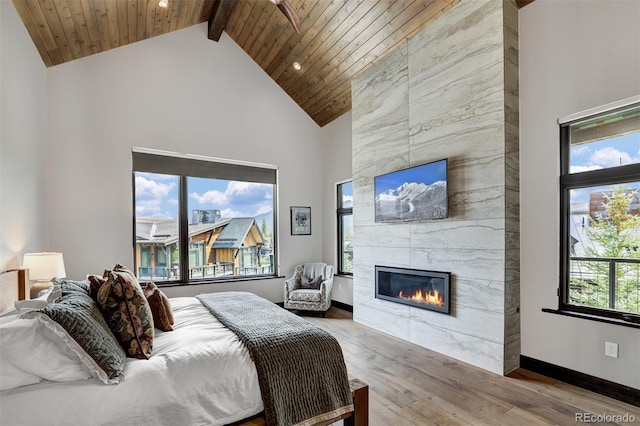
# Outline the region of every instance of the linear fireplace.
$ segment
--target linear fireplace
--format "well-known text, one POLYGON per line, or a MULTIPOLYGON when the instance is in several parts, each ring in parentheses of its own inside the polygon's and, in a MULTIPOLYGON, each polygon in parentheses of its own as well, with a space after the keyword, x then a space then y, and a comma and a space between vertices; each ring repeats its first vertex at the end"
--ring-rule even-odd
POLYGON ((450 274, 451 273, 381 266, 375 265, 376 276, 376 298, 447 314, 450 313, 450 274))

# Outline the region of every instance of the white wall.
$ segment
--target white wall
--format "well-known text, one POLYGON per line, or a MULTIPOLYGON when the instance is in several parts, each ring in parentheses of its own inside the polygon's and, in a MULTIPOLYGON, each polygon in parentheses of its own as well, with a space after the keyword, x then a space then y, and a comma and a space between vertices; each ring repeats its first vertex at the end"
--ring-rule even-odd
POLYGON ((598 1, 568 2, 537 0, 520 10, 520 83, 521 193, 521 252, 522 354, 540 360, 636 388, 640 388, 640 333, 636 329, 540 312, 542 308, 556 308, 558 304, 556 293, 559 273, 559 194, 558 187, 559 165, 559 141, 558 118, 635 95, 640 94, 640 1, 598 1), (604 357, 604 341, 619 343, 619 359, 604 357))
MULTIPOLYGON (((324 228, 323 243, 323 262, 333 264, 337 270, 338 261, 337 244, 337 214, 336 183, 351 180, 352 174, 351 163, 352 157, 351 128, 352 114, 348 112, 322 128, 322 135, 323 155, 322 159, 323 175, 322 191, 323 199, 324 228)), ((347 276, 334 276, 332 299, 353 306, 353 293, 352 278, 347 276)))
POLYGON ((11 2, 0 0, 0 91, 1 95, 0 120, 0 271, 21 266, 23 252, 55 250, 55 246, 49 246, 47 218, 47 195, 45 189, 47 165, 47 142, 46 114, 47 110, 46 69, 35 47, 11 2))
MULTIPOLYGON (((49 157, 50 169, 48 182, 51 242, 64 252, 68 275, 77 278, 100 271, 117 261, 129 265, 133 263, 131 150, 133 146, 279 165, 279 222, 281 275, 291 276, 295 264, 321 258, 323 233, 322 162, 321 129, 224 33, 219 43, 208 40, 204 23, 199 25, 57 66, 48 70, 50 143, 53 148, 49 157), (290 236, 289 209, 291 205, 312 206, 313 234, 309 236, 290 236)), ((282 279, 273 279, 236 284, 170 288, 166 291, 169 296, 190 295, 203 291, 250 289, 273 301, 283 301, 282 279)))

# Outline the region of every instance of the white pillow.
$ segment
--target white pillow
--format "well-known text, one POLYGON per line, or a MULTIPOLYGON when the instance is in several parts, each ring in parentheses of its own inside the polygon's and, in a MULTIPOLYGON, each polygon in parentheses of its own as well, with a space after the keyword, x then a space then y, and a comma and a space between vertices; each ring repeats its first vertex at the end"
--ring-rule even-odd
POLYGON ((0 390, 5 390, 36 383, 42 380, 61 381, 69 381, 86 379, 92 377, 89 371, 79 362, 78 357, 59 341, 58 337, 37 319, 27 319, 17 318, 13 320, 0 322, 0 390))

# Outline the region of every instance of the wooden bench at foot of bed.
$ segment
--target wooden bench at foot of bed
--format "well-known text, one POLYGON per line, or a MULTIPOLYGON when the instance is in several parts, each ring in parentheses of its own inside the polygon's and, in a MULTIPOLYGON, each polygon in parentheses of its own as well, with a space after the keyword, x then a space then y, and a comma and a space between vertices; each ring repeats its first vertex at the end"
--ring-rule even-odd
MULTIPOLYGON (((353 378, 349 381, 354 407, 354 411, 343 416, 328 423, 329 424, 344 419, 344 426, 368 426, 368 403, 369 399, 368 394, 368 385, 358 379, 353 378)), ((262 426, 267 425, 263 414, 261 413, 249 419, 247 419, 234 423, 228 426, 262 426)))

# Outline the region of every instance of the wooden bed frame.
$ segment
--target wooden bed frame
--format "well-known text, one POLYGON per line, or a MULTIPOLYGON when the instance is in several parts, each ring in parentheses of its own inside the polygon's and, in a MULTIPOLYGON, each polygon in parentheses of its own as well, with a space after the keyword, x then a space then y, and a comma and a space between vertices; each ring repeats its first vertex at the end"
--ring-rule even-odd
POLYGON ((0 272, 0 312, 2 312, 11 307, 13 307, 14 300, 24 300, 29 298, 29 290, 28 269, 14 269, 0 272))
MULTIPOLYGON (((11 307, 12 307, 15 300, 24 300, 29 298, 29 290, 28 269, 14 269, 0 272, 0 313, 11 307)), ((368 426, 368 404, 369 400, 368 391, 368 385, 358 379, 354 378, 349 381, 354 407, 354 411, 346 414, 338 419, 335 419, 327 423, 332 423, 340 420, 344 420, 344 426, 368 426)), ((267 425, 263 414, 263 412, 250 418, 233 423, 233 426, 252 426, 267 425)))

